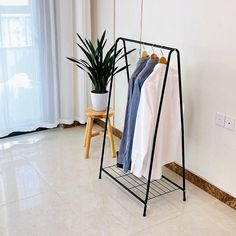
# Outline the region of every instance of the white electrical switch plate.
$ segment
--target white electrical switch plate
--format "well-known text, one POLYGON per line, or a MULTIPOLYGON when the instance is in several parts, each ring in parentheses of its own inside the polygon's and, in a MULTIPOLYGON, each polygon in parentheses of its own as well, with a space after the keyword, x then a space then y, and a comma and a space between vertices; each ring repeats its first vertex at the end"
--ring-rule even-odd
POLYGON ((226 128, 233 131, 235 130, 235 118, 229 116, 225 116, 225 128, 226 128))
POLYGON ((215 117, 215 121, 216 125, 224 127, 225 125, 225 114, 224 114, 217 112, 215 117))

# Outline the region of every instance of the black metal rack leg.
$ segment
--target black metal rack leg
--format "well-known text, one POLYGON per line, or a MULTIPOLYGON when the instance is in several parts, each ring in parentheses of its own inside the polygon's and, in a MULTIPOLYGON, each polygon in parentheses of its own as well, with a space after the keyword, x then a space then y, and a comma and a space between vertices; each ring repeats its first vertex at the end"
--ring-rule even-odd
POLYGON ((149 191, 151 180, 152 170, 154 157, 156 144, 157 134, 160 120, 162 108, 164 97, 167 80, 167 79, 169 68, 170 63, 171 55, 174 50, 171 50, 168 55, 167 65, 166 68, 163 82, 161 94, 159 106, 156 122, 155 127, 154 137, 153 139, 151 157, 149 171, 148 178, 146 194, 144 212, 144 217, 146 214, 146 210, 148 201, 149 191))
POLYGON ((147 205, 146 203, 144 206, 143 216, 146 217, 147 205))
MULTIPOLYGON (((106 118, 104 130, 103 142, 102 149, 101 159, 99 175, 99 179, 101 179, 103 165, 104 155, 106 141, 106 137, 107 129, 108 120, 110 105, 112 89, 114 75, 115 65, 115 57, 114 57, 112 69, 112 72, 110 84, 109 94, 107 108, 106 118)), ((116 41, 115 45, 114 54, 116 54, 117 50, 117 44, 118 46, 119 37, 116 41)))
POLYGON ((184 133, 184 124, 183 107, 183 101, 182 88, 181 71, 180 58, 180 54, 178 49, 176 49, 177 55, 178 71, 178 75, 179 91, 179 95, 180 109, 181 127, 181 139, 182 157, 182 170, 183 188, 183 201, 186 201, 186 191, 185 172, 185 150, 184 133))

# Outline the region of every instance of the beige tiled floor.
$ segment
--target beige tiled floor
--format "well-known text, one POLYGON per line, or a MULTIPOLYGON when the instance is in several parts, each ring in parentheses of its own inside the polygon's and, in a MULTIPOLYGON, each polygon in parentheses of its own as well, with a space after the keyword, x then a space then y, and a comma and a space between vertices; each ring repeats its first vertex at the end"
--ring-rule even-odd
MULTIPOLYGON (((138 236, 144 235, 167 236, 200 235, 215 236, 236 235, 236 211, 228 207, 193 185, 187 182, 187 202, 182 202, 182 195, 180 190, 150 201, 146 218, 142 217, 143 206, 127 193, 104 175, 100 181, 98 175, 102 138, 93 138, 91 150, 91 159, 84 160, 83 140, 84 126, 67 129, 56 129, 0 140, 0 236, 17 236, 40 235, 40 236, 81 235, 89 236, 94 235, 100 236, 107 235, 120 235, 138 236)), ((105 160, 107 164, 112 163, 116 160, 110 157, 110 151, 107 147, 105 160)), ((178 177, 166 169, 166 174, 178 181, 178 177)), ((117 146, 120 140, 116 139, 117 146)))

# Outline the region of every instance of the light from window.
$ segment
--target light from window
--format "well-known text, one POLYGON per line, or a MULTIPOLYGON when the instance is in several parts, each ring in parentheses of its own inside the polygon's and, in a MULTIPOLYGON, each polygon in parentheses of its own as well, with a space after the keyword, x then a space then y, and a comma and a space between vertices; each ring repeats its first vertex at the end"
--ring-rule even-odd
POLYGON ((1 31, 0 44, 0 48, 14 48, 19 47, 17 48, 24 47, 28 47, 32 45, 31 24, 31 19, 30 15, 25 14, 18 14, 20 15, 14 14, 15 15, 8 14, 10 15, 3 15, 0 17, 1 19, 1 31))
POLYGON ((0 0, 0 6, 24 6, 29 5, 29 0, 0 0))

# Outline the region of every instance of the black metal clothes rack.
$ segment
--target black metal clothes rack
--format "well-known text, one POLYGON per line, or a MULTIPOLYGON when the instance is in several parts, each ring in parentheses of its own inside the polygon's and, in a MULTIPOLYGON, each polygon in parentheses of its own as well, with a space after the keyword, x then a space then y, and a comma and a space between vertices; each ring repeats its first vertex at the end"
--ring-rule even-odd
MULTIPOLYGON (((167 62, 161 93, 154 135, 154 139, 153 139, 151 156, 148 179, 142 178, 138 178, 129 172, 125 173, 114 165, 112 166, 103 167, 105 144, 106 146, 106 138, 108 117, 110 105, 113 82, 114 77, 115 61, 113 61, 113 68, 110 85, 108 101, 104 134, 102 148, 100 168, 99 175, 100 180, 103 172, 113 179, 116 182, 141 202, 144 204, 143 216, 146 216, 147 206, 148 200, 152 199, 179 189, 183 191, 183 201, 186 201, 185 169, 185 160, 184 129, 183 106, 182 89, 181 74, 180 53, 178 49, 136 40, 120 37, 115 41, 115 54, 118 48, 118 44, 121 40, 123 43, 124 52, 127 52, 126 46, 126 42, 128 42, 136 44, 140 44, 157 48, 163 49, 168 51, 168 55, 167 62), (173 52, 176 52, 177 56, 178 77, 180 109, 181 127, 181 136, 182 158, 182 186, 177 184, 165 176, 162 175, 162 179, 158 180, 151 181, 152 168, 153 164, 156 141, 157 135, 161 114, 168 74, 171 58, 173 52)), ((125 58, 127 78, 129 83, 129 72, 128 59, 126 54, 125 58)))

